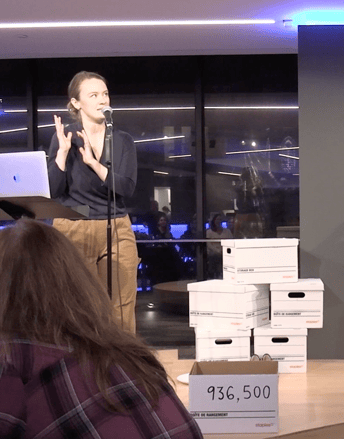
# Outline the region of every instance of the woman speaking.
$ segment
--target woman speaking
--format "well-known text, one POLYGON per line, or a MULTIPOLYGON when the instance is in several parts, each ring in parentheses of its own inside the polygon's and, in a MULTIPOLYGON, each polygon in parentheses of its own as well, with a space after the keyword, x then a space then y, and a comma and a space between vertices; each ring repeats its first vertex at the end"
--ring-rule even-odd
POLYGON ((63 125, 59 116, 54 116, 56 131, 52 138, 49 153, 48 168, 51 196, 67 207, 89 205, 89 218, 80 220, 55 219, 53 225, 70 239, 79 251, 91 272, 99 276, 106 286, 107 280, 107 231, 108 189, 112 190, 114 177, 115 196, 111 196, 112 258, 112 300, 115 315, 124 329, 135 333, 135 306, 137 290, 137 268, 138 260, 136 242, 124 201, 124 197, 130 197, 135 189, 137 173, 137 162, 135 146, 130 135, 121 131, 116 130, 116 139, 113 143, 113 172, 108 172, 104 145, 106 130, 105 118, 102 110, 111 104, 106 80, 97 73, 82 71, 73 76, 68 88, 69 101, 68 106, 69 113, 77 122, 67 126, 63 125))

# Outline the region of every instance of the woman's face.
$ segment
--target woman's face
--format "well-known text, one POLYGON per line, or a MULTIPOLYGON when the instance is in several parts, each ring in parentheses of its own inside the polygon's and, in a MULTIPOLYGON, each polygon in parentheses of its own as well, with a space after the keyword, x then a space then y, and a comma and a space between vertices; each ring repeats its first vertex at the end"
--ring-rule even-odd
POLYGON ((101 80, 94 78, 90 79, 85 79, 80 86, 79 99, 72 98, 71 101, 75 108, 78 110, 83 122, 87 121, 97 123, 101 123, 106 119, 101 111, 104 107, 110 105, 109 93, 106 84, 101 80))
POLYGON ((158 225, 159 227, 164 228, 167 226, 167 222, 165 216, 164 218, 163 216, 159 218, 158 225))

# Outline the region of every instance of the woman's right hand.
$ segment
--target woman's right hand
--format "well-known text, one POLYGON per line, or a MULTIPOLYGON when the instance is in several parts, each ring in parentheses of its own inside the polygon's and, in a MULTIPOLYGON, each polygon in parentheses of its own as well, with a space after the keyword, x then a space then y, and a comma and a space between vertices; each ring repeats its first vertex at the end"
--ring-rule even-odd
POLYGON ((67 136, 65 135, 64 130, 64 126, 61 121, 61 117, 54 115, 54 119, 57 136, 59 144, 59 150, 67 155, 71 147, 71 144, 72 132, 68 132, 67 136))
POLYGON ((61 171, 65 171, 66 167, 66 162, 67 156, 71 147, 72 132, 68 132, 67 136, 65 135, 64 130, 64 126, 61 121, 61 118, 55 115, 54 114, 54 119, 57 137, 59 145, 59 148, 57 152, 55 161, 57 165, 61 171))

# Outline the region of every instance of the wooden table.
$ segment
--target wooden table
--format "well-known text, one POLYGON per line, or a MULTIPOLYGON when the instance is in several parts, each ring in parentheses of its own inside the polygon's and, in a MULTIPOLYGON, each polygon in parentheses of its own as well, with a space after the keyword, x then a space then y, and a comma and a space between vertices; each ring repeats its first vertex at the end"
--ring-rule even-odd
POLYGON ((196 280, 182 280, 178 281, 174 281, 161 283, 153 285, 154 301, 159 307, 168 309, 170 311, 179 313, 187 315, 189 314, 189 294, 187 288, 188 283, 196 282, 196 280))
MULTIPOLYGON (((276 437, 304 430, 322 427, 328 425, 344 423, 344 360, 308 360, 307 373, 303 374, 279 374, 279 434, 210 434, 204 435, 205 438, 218 439, 260 439, 276 437)), ((187 408, 189 402, 188 385, 176 381, 179 375, 189 372, 195 360, 178 360, 178 350, 162 350, 158 352, 159 359, 164 365, 169 375, 174 381, 177 394, 187 408)), ((323 439, 327 439, 325 434, 323 439)), ((319 437, 310 435, 309 437, 319 437)))

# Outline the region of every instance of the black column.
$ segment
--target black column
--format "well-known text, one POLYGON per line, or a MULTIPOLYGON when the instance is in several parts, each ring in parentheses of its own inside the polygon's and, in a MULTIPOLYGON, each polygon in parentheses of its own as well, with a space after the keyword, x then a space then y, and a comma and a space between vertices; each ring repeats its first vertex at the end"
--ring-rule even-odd
POLYGON ((28 121, 28 137, 27 135, 28 143, 28 150, 38 150, 38 137, 37 120, 38 122, 37 113, 37 96, 36 85, 37 81, 36 68, 36 60, 28 60, 27 89, 27 99, 28 121))
MULTIPOLYGON (((200 239, 205 238, 205 232, 204 228, 205 220, 205 147, 204 120, 204 101, 203 78, 203 68, 204 58, 200 56, 197 60, 197 65, 195 85, 195 120, 196 134, 195 139, 196 183, 196 205, 197 227, 197 238, 200 239)), ((197 245, 197 251, 196 255, 197 261, 197 280, 205 280, 206 244, 202 243, 197 245)))

